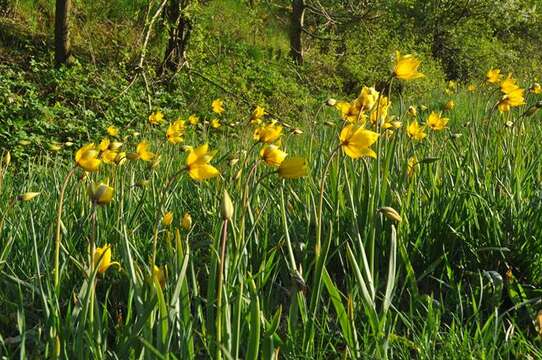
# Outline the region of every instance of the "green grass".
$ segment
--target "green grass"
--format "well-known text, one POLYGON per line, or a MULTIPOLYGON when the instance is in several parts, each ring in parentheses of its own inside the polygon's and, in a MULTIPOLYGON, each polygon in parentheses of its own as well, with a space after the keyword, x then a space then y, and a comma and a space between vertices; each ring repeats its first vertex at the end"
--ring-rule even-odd
MULTIPOLYGON (((252 126, 188 127, 184 144, 195 145, 207 142, 218 151, 212 163, 218 167, 222 177, 198 183, 182 171, 186 156, 179 146, 165 142, 165 125, 152 129, 143 118, 120 131, 125 151, 131 151, 142 138, 150 140, 161 161, 154 169, 140 159, 120 166, 104 166, 99 173, 86 176, 79 170, 68 180, 60 225, 61 235, 59 288, 55 289, 54 264, 56 213, 61 185, 74 163, 63 155, 50 152, 27 163, 28 172, 16 171, 22 165, 13 163, 3 171, 0 270, 0 352, 6 356, 116 358, 277 358, 375 358, 520 358, 541 356, 534 322, 539 307, 540 285, 541 192, 542 166, 538 147, 542 128, 540 115, 521 117, 524 107, 502 116, 490 109, 497 97, 487 89, 469 95, 462 90, 457 95, 441 95, 442 99, 454 98, 458 106, 446 115, 451 119, 447 130, 429 133, 427 139, 417 143, 407 137, 404 127, 389 135, 382 135, 374 147, 378 159, 352 160, 336 150, 342 121, 336 109, 322 105, 306 109, 307 120, 299 120, 302 136, 286 132, 281 141, 286 153, 306 157, 311 173, 299 180, 281 180, 270 168, 257 161, 259 146, 253 146, 252 126), (112 244, 113 259, 122 265, 103 274, 89 273, 89 245, 93 238, 98 246, 112 244), (97 208, 95 214, 86 189, 89 181, 108 179, 115 190, 113 203, 97 208), (154 231, 158 230, 156 263, 167 271, 163 289, 150 275, 154 231), (225 232, 220 209, 224 188, 230 193, 236 211, 225 232), (220 305, 217 300, 221 237, 226 235, 226 253, 220 305), (403 222, 393 223, 376 210, 388 205, 400 212, 403 222), (42 192, 31 202, 9 201, 27 190, 42 192), (191 212, 194 227, 188 232, 179 225, 184 212, 191 212), (174 212, 174 223, 167 228, 158 224, 164 211, 174 212), (412 176, 407 175, 409 157, 419 159, 412 176), (146 188, 135 185, 142 180, 150 180, 146 188), (511 128, 504 126, 507 119, 515 123, 511 128), (169 187, 165 184, 180 171, 169 187), (135 130, 142 135, 127 136, 135 130)), ((224 119, 248 121, 249 115, 227 105, 224 119)), ((409 120, 405 103, 392 111, 405 125, 409 120)), ((166 112, 167 121, 175 120, 177 112, 166 112)), ((431 110, 440 106, 438 101, 428 99, 431 110)), ((202 108, 202 118, 211 119, 213 114, 202 108)), ((529 94, 527 107, 538 99, 529 94)), ((91 136, 97 143, 105 132, 91 136)), ((425 121, 428 112, 418 116, 425 121)))

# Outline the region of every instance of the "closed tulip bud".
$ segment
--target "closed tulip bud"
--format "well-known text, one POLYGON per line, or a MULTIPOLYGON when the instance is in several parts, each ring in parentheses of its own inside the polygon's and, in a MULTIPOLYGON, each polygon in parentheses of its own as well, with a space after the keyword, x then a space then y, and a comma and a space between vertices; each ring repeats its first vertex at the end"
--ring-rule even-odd
POLYGON ((98 205, 105 205, 111 202, 113 197, 114 192, 113 188, 104 183, 93 183, 89 185, 88 190, 89 196, 92 202, 98 205))
POLYGON ((183 216, 181 223, 181 226, 186 230, 190 230, 190 229, 192 226, 192 218, 190 214, 191 213, 186 212, 183 216))
POLYGON ((384 215, 387 218, 392 221, 401 222, 402 220, 401 216, 400 215, 396 210, 391 207, 383 207, 378 209, 378 211, 384 215))
POLYGON ((326 101, 326 105, 331 106, 335 106, 337 104, 337 100, 336 100, 332 98, 331 98, 326 101))
POLYGON ((68 141, 64 143, 64 146, 69 147, 73 146, 74 144, 73 142, 69 141, 68 141))
POLYGON ((40 196, 40 192, 27 192, 23 194, 22 194, 17 197, 19 201, 29 201, 38 196, 39 194, 40 196))
POLYGON ((163 268, 155 265, 153 267, 153 277, 159 284, 161 288, 164 288, 166 279, 165 276, 165 272, 163 268))
POLYGON ((131 152, 126 154, 126 158, 129 160, 138 160, 140 157, 138 153, 136 152, 131 152))
POLYGON ((222 201, 221 214, 224 220, 231 220, 233 216, 234 211, 234 207, 231 199, 227 191, 228 190, 224 190, 223 197, 222 201))
POLYGON ((515 124, 511 121, 507 121, 505 124, 506 127, 508 128, 512 128, 514 125, 515 124))
POLYGON ((3 163, 5 167, 8 167, 11 161, 11 153, 8 151, 7 151, 4 156, 3 159, 3 163))
POLYGON ((62 149, 61 145, 54 143, 52 143, 48 145, 49 149, 50 150, 56 152, 61 150, 62 149))
POLYGON ((172 224, 173 220, 173 213, 171 212, 166 212, 163 217, 161 222, 163 226, 168 226, 172 224))

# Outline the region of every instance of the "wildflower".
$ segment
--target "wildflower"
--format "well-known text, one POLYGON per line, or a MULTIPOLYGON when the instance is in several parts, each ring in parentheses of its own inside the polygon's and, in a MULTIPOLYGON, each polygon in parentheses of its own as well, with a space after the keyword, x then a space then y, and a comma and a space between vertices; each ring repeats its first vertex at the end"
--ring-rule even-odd
POLYGON ((278 173, 281 178, 288 179, 295 179, 303 177, 308 174, 308 167, 307 163, 305 159, 300 157, 291 157, 293 158, 288 158, 283 161, 278 169, 278 173))
POLYGON ((221 125, 220 121, 219 120, 215 118, 216 119, 211 120, 211 127, 215 128, 219 128, 221 125))
POLYGON ((253 123, 258 123, 265 115, 265 110, 264 108, 260 106, 256 106, 251 115, 250 122, 253 123))
POLYGON ((181 223, 181 225, 185 230, 189 230, 191 228, 192 224, 192 218, 190 214, 191 213, 186 212, 183 216, 181 223))
POLYGON ((436 131, 439 130, 443 130, 446 126, 449 120, 446 118, 442 117, 440 113, 432 112, 429 116, 427 120, 427 124, 431 129, 436 131))
POLYGON ((387 207, 382 207, 377 210, 377 211, 381 213, 387 218, 392 221, 400 222, 403 220, 402 219, 400 215, 396 210, 391 207, 385 206, 387 207))
POLYGON ((149 114, 148 120, 151 125, 158 125, 164 122, 164 115, 162 112, 158 111, 156 112, 155 112, 150 115, 149 114))
POLYGON ((388 110, 391 105, 391 103, 387 96, 381 96, 381 97, 377 106, 372 112, 370 116, 370 120, 372 124, 376 124, 382 121, 386 118, 388 114, 388 110), (376 119, 378 115, 379 119, 376 119))
POLYGON ((348 122, 353 123, 357 121, 360 116, 364 122, 364 115, 358 106, 357 102, 355 101, 351 103, 343 101, 338 101, 335 106, 341 113, 342 119, 348 122))
POLYGON ((118 153, 115 151, 108 149, 107 149, 101 153, 100 156, 101 159, 104 163, 108 164, 115 163, 118 153))
POLYGON ((182 120, 178 119, 178 120, 169 125, 167 130, 166 133, 166 137, 168 141, 172 144, 177 144, 182 142, 185 129, 185 122, 182 120))
POLYGON ((163 268, 155 265, 153 265, 153 273, 152 271, 153 279, 158 283, 161 288, 164 288, 165 284, 165 272, 163 268))
POLYGON ((283 162, 287 155, 284 151, 280 150, 278 146, 270 144, 272 145, 265 145, 260 151, 260 156, 268 165, 273 166, 279 166, 283 162))
POLYGON ((538 83, 534 83, 529 89, 532 93, 537 94, 542 94, 542 86, 538 83))
POLYGON ((199 122, 199 118, 195 115, 190 115, 188 119, 189 123, 192 125, 197 125, 199 122))
POLYGON ((111 202, 114 194, 114 189, 105 183, 100 183, 92 182, 88 187, 88 193, 91 200, 94 204, 99 205, 105 205, 111 202))
POLYGON ((10 165, 11 161, 11 155, 10 151, 7 151, 4 155, 2 160, 3 164, 6 168, 10 165))
POLYGON ((411 80, 419 78, 424 77, 424 74, 418 72, 418 68, 421 63, 422 62, 411 54, 401 56, 399 51, 396 51, 396 56, 395 63, 392 75, 398 79, 403 80, 411 80))
POLYGON ((137 145, 135 153, 130 153, 126 156, 131 160, 135 160, 140 159, 145 161, 149 161, 153 159, 156 155, 148 150, 150 145, 147 141, 142 141, 137 145))
POLYGON ((110 244, 107 244, 102 247, 97 247, 94 252, 93 257, 93 262, 94 268, 97 268, 98 273, 104 273, 110 266, 115 265, 120 266, 119 262, 111 262, 112 253, 110 244))
POLYGON ((105 139, 102 139, 98 146, 98 150, 101 152, 102 152, 109 148, 110 142, 111 141, 107 138, 103 138, 105 139))
POLYGON ((520 106, 525 104, 523 93, 524 93, 524 89, 518 88, 514 90, 504 94, 498 104, 498 110, 502 113, 510 111, 512 107, 520 106))
POLYGON ((222 203, 221 209, 221 213, 223 220, 227 220, 231 221, 234 211, 234 207, 231 199, 226 189, 224 189, 222 203))
POLYGON ((214 99, 212 103, 212 110, 214 113, 221 114, 224 112, 223 101, 220 99, 214 99))
POLYGON ((214 154, 209 152, 208 148, 208 144, 204 144, 194 149, 189 149, 189 153, 187 157, 186 163, 188 172, 192 179, 197 180, 203 180, 211 178, 219 175, 219 171, 209 163, 212 158, 214 154))
POLYGON ((254 140, 260 142, 269 144, 272 143, 280 138, 282 134, 283 127, 274 123, 271 123, 267 125, 257 128, 254 132, 253 136, 254 140))
POLYGON ((78 166, 87 171, 92 172, 98 170, 102 160, 98 159, 99 153, 94 144, 95 143, 91 143, 84 146, 78 150, 75 154, 75 160, 78 166))
POLYGON ((416 121, 409 123, 409 124, 407 128, 407 133, 409 137, 418 140, 423 140, 426 136, 423 126, 420 126, 418 122, 416 121))
POLYGON ((500 88, 503 93, 507 94, 514 91, 518 89, 519 87, 517 84, 517 80, 512 77, 512 74, 508 74, 507 78, 500 83, 500 88))
POLYGON ((452 110, 455 106, 455 102, 453 100, 449 100, 444 106, 444 110, 447 111, 448 111, 452 110))
POLYGON ((171 224, 173 220, 173 213, 169 211, 164 214, 161 222, 163 226, 167 226, 171 225, 171 224))
POLYGON ((457 82, 453 80, 449 80, 447 84, 447 89, 454 91, 458 90, 457 89, 457 82))
POLYGON ((40 192, 27 192, 18 196, 17 199, 20 201, 29 201, 40 195, 40 192))
POLYGON ((376 154, 370 147, 378 138, 379 134, 351 124, 342 129, 339 137, 341 142, 341 146, 346 155, 354 159, 364 156, 376 158, 376 154))
POLYGON ((115 127, 111 125, 107 128, 107 132, 110 136, 115 137, 117 137, 119 134, 119 130, 115 127))
POLYGON ((476 85, 472 84, 470 84, 469 86, 468 84, 467 90, 470 92, 474 92, 476 89, 477 88, 476 85))
POLYGON ((402 127, 402 122, 400 121, 392 121, 391 124, 392 124, 393 128, 398 129, 402 127))
POLYGON ((500 69, 490 69, 486 74, 486 81, 493 84, 499 82, 501 78, 501 73, 500 69))
POLYGON ((361 91, 360 94, 356 100, 357 107, 361 110, 370 111, 373 107, 377 101, 379 94, 374 87, 368 87, 364 86, 361 91))
POLYGON ((417 113, 416 107, 411 105, 410 107, 409 105, 408 111, 408 115, 412 117, 416 117, 417 113))

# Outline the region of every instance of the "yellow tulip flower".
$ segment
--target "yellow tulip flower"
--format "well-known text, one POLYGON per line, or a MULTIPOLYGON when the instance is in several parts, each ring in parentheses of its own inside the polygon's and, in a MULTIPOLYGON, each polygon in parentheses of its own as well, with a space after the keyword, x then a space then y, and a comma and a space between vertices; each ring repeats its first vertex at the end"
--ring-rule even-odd
POLYGON ((431 113, 428 118, 426 123, 431 129, 436 131, 438 130, 442 130, 447 127, 446 126, 449 120, 448 118, 443 118, 440 113, 432 112, 431 113))
POLYGON ((169 142, 173 144, 177 144, 182 142, 185 129, 185 123, 184 121, 179 119, 171 124, 169 126, 166 132, 166 137, 168 141, 169 142))
POLYGON ((223 105, 223 101, 220 99, 216 99, 214 100, 213 101, 211 105, 212 109, 212 110, 214 113, 221 114, 225 111, 223 105))
POLYGON ((274 123, 269 124, 258 128, 254 131, 253 137, 255 141, 264 143, 269 144, 274 142, 280 138, 282 134, 283 127, 274 123))
POLYGON ((153 265, 153 277, 159 284, 161 288, 164 288, 166 279, 165 276, 165 272, 163 268, 155 265, 153 265))
POLYGON ((300 157, 291 157, 293 158, 288 158, 283 161, 282 162, 278 169, 278 173, 281 178, 288 179, 295 179, 303 177, 308 174, 308 165, 305 159, 300 157))
POLYGON ((416 117, 417 113, 416 107, 411 105, 410 107, 409 105, 408 111, 408 115, 412 117, 416 117))
POLYGON ((264 107, 258 106, 256 106, 251 115, 250 120, 251 123, 256 123, 260 120, 265 116, 265 111, 264 107))
POLYGON ((136 152, 128 154, 127 157, 131 160, 135 160, 140 159, 145 161, 149 161, 153 159, 156 155, 148 150, 150 145, 147 141, 143 141, 138 144, 136 148, 136 152))
POLYGON ((188 119, 189 123, 192 125, 197 125, 199 122, 199 118, 195 115, 190 115, 188 119))
POLYGON ((376 153, 369 147, 377 141, 379 134, 377 133, 352 124, 350 124, 343 128, 339 136, 341 143, 341 147, 345 154, 352 158, 356 159, 365 156, 376 158, 376 153))
POLYGON ((426 132, 425 134, 424 129, 422 126, 421 127, 417 121, 416 121, 409 123, 409 124, 407 128, 407 133, 409 137, 418 140, 423 140, 426 136, 426 132))
POLYGON ((117 137, 119 134, 119 130, 115 127, 111 125, 107 128, 107 132, 110 136, 115 137, 117 137))
POLYGON ((187 169, 191 178, 195 180, 203 180, 211 178, 219 175, 219 171, 209 163, 212 158, 214 154, 210 152, 209 153, 208 144, 204 144, 194 149, 189 149, 189 153, 186 161, 187 169))
POLYGON ((401 56, 400 52, 396 50, 396 56, 395 63, 393 71, 393 76, 401 80, 411 80, 419 78, 424 77, 424 74, 418 72, 418 68, 422 62, 414 56, 410 54, 401 56))
POLYGON ((182 229, 189 230, 192 226, 192 218, 190 214, 191 213, 186 212, 183 216, 182 220, 181 221, 181 226, 184 228, 182 229))
POLYGON ((93 256, 93 260, 94 268, 97 268, 98 273, 104 273, 111 265, 116 265, 120 267, 120 263, 111 261, 112 253, 110 244, 107 244, 102 247, 97 247, 94 252, 93 256))
POLYGON ((486 74, 486 81, 493 84, 499 82, 501 78, 501 73, 500 69, 490 69, 486 74))
POLYGON ((100 165, 102 161, 98 159, 99 153, 94 144, 95 143, 87 144, 78 150, 75 154, 75 160, 78 166, 86 171, 93 172, 98 171, 100 165))
POLYGON ((217 128, 221 127, 221 124, 219 120, 215 118, 216 119, 211 120, 211 127, 216 129, 217 128))
POLYGON ((360 94, 356 100, 357 105, 360 110, 365 111, 371 111, 378 99, 379 93, 374 87, 368 87, 364 86, 361 91, 360 94))
POLYGON ((284 151, 280 150, 278 146, 270 144, 272 145, 265 145, 260 151, 260 156, 268 165, 277 167, 283 162, 287 155, 284 151))
POLYGON ((470 84, 469 86, 468 84, 467 90, 470 92, 474 92, 476 89, 477 88, 476 85, 472 84, 470 84))
POLYGON ((164 122, 164 115, 162 112, 158 111, 156 112, 155 112, 150 115, 149 114, 148 120, 151 125, 158 125, 164 122))
POLYGON ((529 90, 533 93, 536 94, 542 94, 542 86, 538 83, 534 83, 530 88, 529 90))
POLYGON ((105 205, 111 202, 114 194, 114 189, 105 183, 98 183, 94 182, 88 185, 88 193, 91 201, 97 205, 105 205))
POLYGON ((173 213, 169 211, 164 214, 161 222, 163 226, 170 226, 173 221, 173 213))

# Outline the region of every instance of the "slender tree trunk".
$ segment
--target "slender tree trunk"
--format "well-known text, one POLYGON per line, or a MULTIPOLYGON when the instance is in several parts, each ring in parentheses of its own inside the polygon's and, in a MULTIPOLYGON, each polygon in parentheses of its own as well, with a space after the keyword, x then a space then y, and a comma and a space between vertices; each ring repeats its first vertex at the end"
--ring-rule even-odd
POLYGON ((167 70, 174 72, 178 71, 182 66, 186 64, 186 53, 192 28, 192 25, 190 21, 183 13, 190 0, 172 0, 168 12, 168 19, 170 27, 168 44, 166 50, 162 67, 162 74, 167 70))
POLYGON ((69 64, 71 61, 70 30, 69 25, 69 20, 71 9, 71 0, 56 0, 55 17, 55 60, 56 66, 60 66, 64 64, 69 64))
POLYGON ((298 64, 303 64, 304 59, 302 39, 304 16, 305 7, 304 0, 292 0, 291 26, 290 27, 290 55, 294 61, 298 64))

